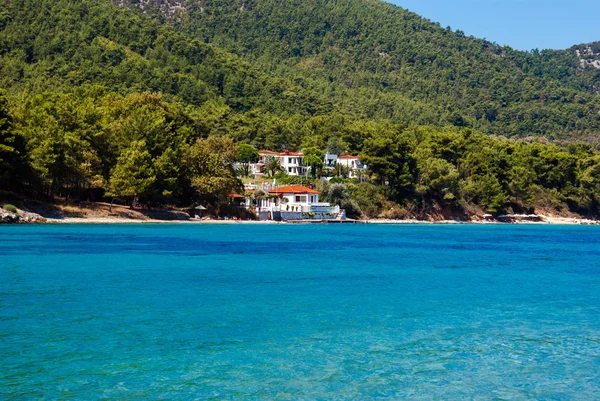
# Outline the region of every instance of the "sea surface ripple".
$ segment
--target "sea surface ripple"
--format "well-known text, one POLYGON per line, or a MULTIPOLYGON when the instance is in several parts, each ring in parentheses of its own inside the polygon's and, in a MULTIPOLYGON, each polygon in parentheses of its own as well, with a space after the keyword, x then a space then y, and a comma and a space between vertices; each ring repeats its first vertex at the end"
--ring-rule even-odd
POLYGON ((158 399, 245 400, 280 399, 329 400, 407 399, 423 400, 456 399, 487 400, 600 400, 600 231, 599 227, 559 226, 307 225, 30 225, 0 227, 0 399, 158 399))

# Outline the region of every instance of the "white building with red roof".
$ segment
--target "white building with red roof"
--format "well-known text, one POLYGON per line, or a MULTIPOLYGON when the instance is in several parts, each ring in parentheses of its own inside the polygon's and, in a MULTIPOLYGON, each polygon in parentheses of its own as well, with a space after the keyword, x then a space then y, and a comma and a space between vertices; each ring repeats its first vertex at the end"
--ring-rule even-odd
MULTIPOLYGON (((282 169, 287 175, 306 177, 310 174, 310 167, 303 165, 304 154, 299 152, 292 152, 288 151, 280 152, 276 152, 269 150, 262 150, 258 152, 259 154, 259 162, 251 165, 251 174, 256 175, 260 175, 265 174, 265 169, 271 159, 277 159, 282 169)), ((348 155, 339 156, 334 154, 326 154, 324 160, 324 165, 325 169, 332 169, 337 163, 346 166, 349 170, 348 178, 360 178, 362 172, 369 170, 367 166, 361 163, 358 156, 348 155)))
POLYGON ((337 163, 346 166, 349 170, 349 178, 359 178, 360 174, 368 169, 368 167, 362 163, 360 161, 358 156, 348 155, 337 156, 337 163))
POLYGON ((305 186, 295 185, 290 185, 276 188, 269 191, 269 194, 277 195, 277 199, 282 200, 278 203, 281 205, 293 206, 294 208, 298 208, 298 211, 310 211, 309 209, 313 206, 317 205, 329 207, 329 203, 325 204, 319 203, 319 198, 320 192, 305 186))
POLYGON ((259 168, 263 169, 269 162, 269 158, 273 158, 278 159, 284 172, 292 176, 307 176, 308 172, 308 167, 302 165, 304 155, 303 153, 286 151, 280 153, 267 150, 261 150, 259 153, 259 168))
POLYGON ((285 220, 315 219, 345 219, 345 213, 337 205, 333 206, 328 203, 319 202, 319 198, 320 192, 308 187, 299 185, 290 185, 278 187, 269 191, 270 196, 260 201, 258 209, 259 212, 266 212, 270 214, 272 219, 277 219, 276 216, 280 216, 280 219, 285 220))

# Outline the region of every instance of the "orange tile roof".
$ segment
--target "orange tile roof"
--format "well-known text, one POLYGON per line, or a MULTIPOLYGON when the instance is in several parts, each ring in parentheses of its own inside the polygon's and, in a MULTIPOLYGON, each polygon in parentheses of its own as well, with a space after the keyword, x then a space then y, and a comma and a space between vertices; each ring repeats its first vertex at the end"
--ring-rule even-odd
POLYGON ((301 157, 305 155, 302 153, 286 151, 280 153, 269 150, 262 150, 257 153, 267 155, 286 156, 296 156, 301 157))
POLYGON ((282 194, 286 193, 301 194, 320 194, 320 192, 310 188, 304 186, 296 185, 291 185, 293 186, 288 186, 280 187, 276 189, 269 191, 269 193, 274 194, 282 194))
POLYGON ((230 198, 237 199, 242 199, 246 198, 242 195, 234 193, 232 193, 228 194, 229 199, 230 198))
POLYGON ((342 156, 337 157, 340 159, 357 159, 360 157, 356 156, 348 155, 344 155, 342 156))
POLYGON ((279 153, 278 156, 297 156, 301 157, 305 155, 302 153, 286 151, 285 152, 279 153))

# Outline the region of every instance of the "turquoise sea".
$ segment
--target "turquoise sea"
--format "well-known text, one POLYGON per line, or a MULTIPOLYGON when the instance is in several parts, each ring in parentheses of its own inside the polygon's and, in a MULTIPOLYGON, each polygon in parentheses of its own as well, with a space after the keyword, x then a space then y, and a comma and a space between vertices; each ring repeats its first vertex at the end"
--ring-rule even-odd
POLYGON ((25 225, 0 227, 0 400, 25 399, 93 400, 97 399, 300 400, 335 400, 404 399, 427 400, 600 400, 600 227, 567 226, 303 225, 25 225))

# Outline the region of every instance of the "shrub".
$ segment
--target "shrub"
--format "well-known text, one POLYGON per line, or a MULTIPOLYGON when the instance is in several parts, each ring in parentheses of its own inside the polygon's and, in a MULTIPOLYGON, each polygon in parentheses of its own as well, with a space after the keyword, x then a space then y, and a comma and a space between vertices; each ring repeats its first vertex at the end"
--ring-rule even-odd
POLYGON ((350 218, 360 218, 361 214, 361 212, 360 208, 357 203, 353 200, 349 199, 344 199, 341 204, 341 208, 345 210, 346 211, 346 215, 350 218))
POLYGON ((349 199, 349 194, 346 185, 337 183, 335 183, 330 185, 328 193, 328 198, 331 203, 341 205, 343 201, 349 199))
POLYGON ((6 204, 3 206, 3 210, 4 209, 15 214, 18 214, 18 210, 17 209, 14 205, 10 204, 6 204))
POLYGON ((338 177, 334 177, 329 180, 330 185, 331 184, 342 184, 346 182, 347 181, 343 179, 338 177))
POLYGON ((387 201, 384 206, 383 210, 379 216, 380 218, 397 220, 402 219, 414 218, 416 213, 415 205, 410 203, 402 205, 387 201))
POLYGON ((256 211, 251 210, 247 209, 249 210, 246 210, 246 217, 251 220, 258 220, 258 215, 254 212, 256 211))
POLYGON ((384 205, 387 199, 386 188, 369 183, 363 183, 355 185, 349 187, 351 199, 355 200, 363 213, 366 217, 371 218, 377 217, 384 209, 384 205))

